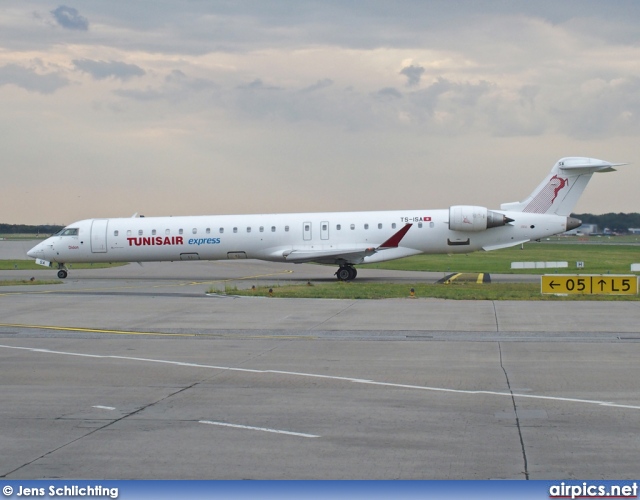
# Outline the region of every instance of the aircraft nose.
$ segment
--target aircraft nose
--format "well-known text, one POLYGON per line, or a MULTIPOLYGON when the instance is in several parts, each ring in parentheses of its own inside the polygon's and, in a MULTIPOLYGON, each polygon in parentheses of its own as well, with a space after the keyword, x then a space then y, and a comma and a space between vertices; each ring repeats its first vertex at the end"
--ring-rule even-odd
POLYGON ((42 244, 38 244, 31 249, 27 252, 27 256, 34 259, 40 258, 42 257, 44 252, 42 246, 42 244))

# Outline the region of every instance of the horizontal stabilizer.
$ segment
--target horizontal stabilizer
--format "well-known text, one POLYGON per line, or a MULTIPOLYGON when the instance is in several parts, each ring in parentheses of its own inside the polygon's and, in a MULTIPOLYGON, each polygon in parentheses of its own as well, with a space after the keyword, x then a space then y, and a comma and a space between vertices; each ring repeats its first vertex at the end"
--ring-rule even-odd
POLYGON ((561 170, 566 171, 585 170, 593 172, 607 172, 616 171, 615 167, 627 165, 629 163, 611 163, 606 161, 588 158, 567 158, 560 161, 558 166, 561 170))

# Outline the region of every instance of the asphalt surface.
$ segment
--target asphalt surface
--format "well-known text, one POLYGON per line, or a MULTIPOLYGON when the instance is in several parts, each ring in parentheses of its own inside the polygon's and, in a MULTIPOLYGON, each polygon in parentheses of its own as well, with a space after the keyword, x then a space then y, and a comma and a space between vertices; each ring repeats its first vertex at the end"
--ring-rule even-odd
MULTIPOLYGON (((0 287, 0 476, 10 479, 61 478, 139 479, 635 479, 640 461, 640 363, 640 315, 637 302, 580 302, 454 301, 429 299, 359 300, 297 300, 206 295, 208 288, 284 282, 333 279, 334 268, 233 261, 132 265, 108 269, 73 270, 63 285, 0 287)), ((357 278, 377 281, 415 279, 411 273, 365 270, 357 278)), ((0 280, 30 276, 54 278, 54 271, 0 271, 0 280)), ((0 258, 7 258, 18 246, 0 242, 0 258)), ((420 274, 422 279, 434 281, 442 276, 420 274)))

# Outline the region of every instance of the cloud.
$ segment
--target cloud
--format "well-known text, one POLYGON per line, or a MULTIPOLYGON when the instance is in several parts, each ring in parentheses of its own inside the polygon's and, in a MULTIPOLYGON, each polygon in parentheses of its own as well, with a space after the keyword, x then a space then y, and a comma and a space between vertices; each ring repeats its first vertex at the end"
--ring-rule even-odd
POLYGON ((411 65, 402 69, 399 73, 407 76, 407 86, 411 87, 416 86, 420 83, 420 80, 426 69, 420 66, 415 66, 411 65))
POLYGON ((550 102, 550 112, 561 131, 576 138, 587 139, 616 136, 636 136, 640 131, 640 78, 632 76, 608 80, 597 78, 584 82, 580 87, 565 95, 563 99, 557 98, 550 102))
POLYGON ((375 93, 375 96, 382 99, 399 99, 403 97, 401 93, 396 89, 391 87, 387 87, 382 89, 375 93))
POLYGON ((312 92, 326 88, 330 87, 334 83, 332 79, 327 78, 326 78, 319 80, 314 84, 301 90, 301 92, 305 93, 308 92, 312 92))
POLYGON ((37 92, 43 94, 50 94, 63 87, 69 84, 68 80, 56 73, 38 74, 35 70, 14 64, 8 64, 0 68, 0 86, 10 84, 15 85, 28 91, 37 92))
POLYGON ((137 76, 142 76, 146 73, 143 69, 136 65, 115 61, 98 61, 87 59, 73 60, 73 64, 82 71, 88 73, 96 79, 101 80, 113 77, 124 81, 137 76))
POLYGON ((211 80, 203 78, 196 78, 190 77, 180 70, 175 69, 165 77, 165 82, 167 85, 176 89, 199 91, 208 90, 218 88, 215 82, 211 80))
POLYGON ((142 102, 147 101, 163 100, 175 103, 195 98, 199 94, 203 92, 218 89, 218 85, 213 81, 208 79, 191 77, 180 70, 174 69, 164 78, 163 82, 156 87, 148 86, 144 89, 117 89, 113 90, 113 94, 121 97, 131 99, 142 102))
POLYGON ((133 89, 117 89, 112 92, 118 96, 143 102, 146 101, 151 101, 158 100, 166 98, 165 94, 158 90, 149 87, 143 90, 133 89))
POLYGON ((62 5, 51 11, 58 24, 64 28, 74 30, 87 31, 89 27, 89 23, 88 19, 80 15, 77 9, 62 5))
POLYGON ((244 90, 280 90, 282 89, 276 86, 267 85, 260 79, 258 78, 247 84, 240 85, 236 88, 244 90))

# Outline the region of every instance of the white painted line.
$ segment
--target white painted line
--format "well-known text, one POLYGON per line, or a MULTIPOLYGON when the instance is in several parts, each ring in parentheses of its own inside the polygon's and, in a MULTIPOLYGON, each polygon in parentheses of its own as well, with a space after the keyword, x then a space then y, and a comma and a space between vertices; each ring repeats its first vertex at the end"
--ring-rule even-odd
POLYGON ((313 438, 317 438, 321 436, 315 435, 288 431, 266 428, 264 428, 233 424, 223 422, 205 421, 199 421, 199 423, 212 425, 229 427, 249 430, 253 430, 273 433, 289 435, 302 437, 313 438))
POLYGON ((640 405, 627 405, 614 402, 573 398, 504 392, 477 390, 468 390, 390 383, 356 378, 276 370, 262 370, 192 363, 144 358, 109 355, 97 355, 50 350, 16 346, 0 345, 0 348, 4 348, 51 354, 65 355, 82 357, 112 359, 158 363, 179 366, 249 373, 270 374, 276 374, 323 379, 338 381, 346 381, 355 383, 380 386, 438 392, 474 395, 490 395, 510 398, 515 397, 526 399, 533 399, 595 405, 610 407, 640 410, 640 405))
POLYGON ((113 410, 117 409, 115 407, 111 407, 105 406, 95 405, 97 406, 92 406, 92 408, 102 409, 109 410, 113 410))

